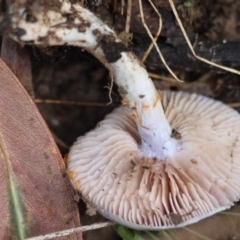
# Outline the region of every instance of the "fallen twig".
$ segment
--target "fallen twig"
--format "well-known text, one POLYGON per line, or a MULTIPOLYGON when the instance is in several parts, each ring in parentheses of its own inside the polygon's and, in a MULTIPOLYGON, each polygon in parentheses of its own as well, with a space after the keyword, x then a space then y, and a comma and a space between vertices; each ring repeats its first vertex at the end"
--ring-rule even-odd
POLYGON ((149 0, 150 3, 153 8, 157 14, 159 18, 159 25, 158 30, 154 38, 148 48, 145 52, 141 60, 144 63, 151 51, 154 45, 154 41, 155 43, 160 35, 162 28, 162 19, 161 15, 158 11, 155 6, 152 2, 153 1, 149 0))
POLYGON ((74 101, 62 100, 46 99, 34 99, 34 102, 37 103, 55 104, 64 105, 76 105, 80 106, 95 107, 107 107, 108 105, 108 103, 104 103, 88 102, 82 102, 74 101))
POLYGON ((116 224, 115 222, 107 221, 109 222, 98 223, 90 225, 70 229, 61 231, 48 234, 40 236, 28 238, 24 240, 44 240, 56 238, 66 236, 68 236, 74 233, 84 232, 86 231, 93 230, 105 227, 111 226, 116 224))

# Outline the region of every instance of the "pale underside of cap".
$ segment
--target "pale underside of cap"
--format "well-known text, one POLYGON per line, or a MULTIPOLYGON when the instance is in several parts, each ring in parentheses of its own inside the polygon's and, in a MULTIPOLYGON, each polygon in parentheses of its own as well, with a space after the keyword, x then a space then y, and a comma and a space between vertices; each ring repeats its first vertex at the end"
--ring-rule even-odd
POLYGON ((96 128, 84 136, 79 138, 70 151, 68 166, 68 171, 72 184, 82 195, 83 199, 99 210, 105 217, 132 228, 155 230, 184 226, 198 221, 215 213, 231 207, 240 197, 240 116, 236 111, 217 101, 199 95, 180 92, 174 92, 162 91, 163 103, 166 116, 172 128, 177 135, 178 149, 172 153, 165 162, 154 159, 144 158, 139 148, 140 140, 136 125, 132 117, 133 111, 125 107, 121 107, 115 110, 99 123, 96 128))

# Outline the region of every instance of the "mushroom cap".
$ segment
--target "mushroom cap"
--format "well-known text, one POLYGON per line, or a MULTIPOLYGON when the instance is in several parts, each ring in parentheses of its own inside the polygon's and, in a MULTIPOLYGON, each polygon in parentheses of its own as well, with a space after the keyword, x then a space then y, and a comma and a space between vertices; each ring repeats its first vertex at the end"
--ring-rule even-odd
POLYGON ((143 229, 156 230, 184 226, 198 221, 232 206, 234 202, 240 200, 240 115, 235 111, 222 103, 203 96, 181 92, 162 91, 163 105, 166 116, 173 130, 172 136, 179 142, 178 148, 164 161, 144 157, 140 150, 140 139, 137 128, 132 116, 133 111, 126 107, 120 107, 116 109, 98 124, 96 128, 84 136, 79 138, 70 151, 68 165, 68 173, 73 185, 82 195, 83 199, 94 207, 107 218, 129 227, 137 229, 143 229))

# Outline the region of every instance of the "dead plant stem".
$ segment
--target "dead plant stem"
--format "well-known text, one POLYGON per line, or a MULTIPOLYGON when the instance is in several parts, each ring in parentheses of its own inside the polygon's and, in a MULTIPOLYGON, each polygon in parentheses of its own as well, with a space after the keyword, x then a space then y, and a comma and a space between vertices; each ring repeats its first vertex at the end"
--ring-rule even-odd
POLYGON ((59 237, 68 236, 75 233, 83 232, 96 229, 102 228, 114 225, 117 223, 109 221, 108 222, 98 223, 86 226, 78 227, 79 228, 74 228, 66 230, 56 232, 40 236, 28 238, 24 240, 43 240, 54 239, 59 237))
MULTIPOLYGON (((166 62, 156 42, 156 41, 153 36, 145 21, 144 16, 142 5, 142 0, 139 0, 139 6, 140 12, 142 23, 146 30, 148 34, 148 35, 152 41, 152 42, 154 45, 158 53, 160 58, 164 65, 170 73, 178 82, 182 82, 169 67, 166 62)), ((161 18, 159 18, 159 25, 160 27, 162 23, 161 22, 161 18)))

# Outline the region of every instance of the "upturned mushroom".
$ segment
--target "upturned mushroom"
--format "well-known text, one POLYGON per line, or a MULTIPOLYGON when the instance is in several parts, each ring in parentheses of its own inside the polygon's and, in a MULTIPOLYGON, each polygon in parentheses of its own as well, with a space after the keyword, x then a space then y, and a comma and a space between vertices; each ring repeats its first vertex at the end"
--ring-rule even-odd
POLYGON ((162 97, 165 114, 171 130, 165 143, 159 144, 159 148, 164 145, 163 154, 159 155, 151 149, 147 142, 142 142, 141 135, 132 110, 126 107, 120 107, 110 114, 93 130, 77 140, 70 152, 68 165, 69 175, 74 187, 82 194, 83 199, 94 206, 104 216, 117 222, 133 228, 154 230, 184 226, 198 221, 232 206, 234 201, 238 201, 240 197, 240 183, 239 179, 240 165, 240 117, 238 113, 220 102, 199 95, 180 92, 163 91, 162 97))
POLYGON ((180 92, 160 92, 156 90, 145 69, 135 55, 130 52, 111 29, 93 14, 79 5, 59 0, 57 8, 52 7, 46 11, 36 2, 29 14, 37 21, 29 21, 26 17, 26 5, 10 10, 16 14, 12 20, 12 37, 21 42, 28 43, 51 45, 60 45, 65 44, 79 46, 90 52, 104 63, 113 75, 123 99, 124 106, 120 107, 106 117, 94 130, 79 138, 71 149, 67 166, 70 179, 75 189, 80 192, 84 200, 93 206, 106 217, 120 223, 136 229, 150 229, 155 230, 182 226, 196 222, 215 213, 231 207, 240 197, 240 145, 239 141, 240 131, 240 118, 238 113, 221 103, 202 96, 180 92))

